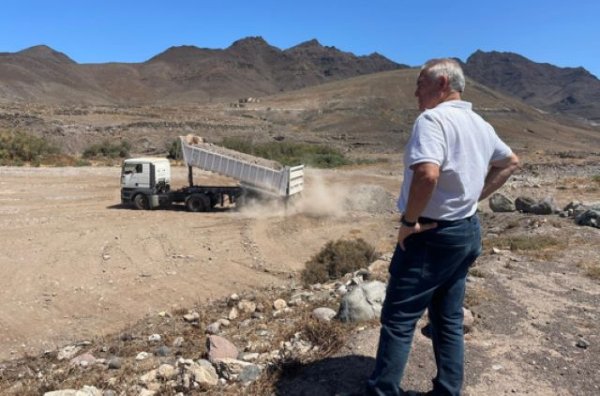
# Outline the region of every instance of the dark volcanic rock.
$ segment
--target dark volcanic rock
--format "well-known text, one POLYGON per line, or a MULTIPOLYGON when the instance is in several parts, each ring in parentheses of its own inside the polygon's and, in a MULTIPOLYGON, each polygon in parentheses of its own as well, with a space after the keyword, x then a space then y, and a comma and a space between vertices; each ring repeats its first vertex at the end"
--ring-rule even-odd
POLYGON ((600 122, 600 80, 583 68, 563 68, 545 63, 536 63, 518 54, 506 52, 489 52, 477 51, 468 58, 464 68, 466 74, 475 80, 489 87, 510 95, 518 97, 529 104, 547 111, 564 113, 600 122))

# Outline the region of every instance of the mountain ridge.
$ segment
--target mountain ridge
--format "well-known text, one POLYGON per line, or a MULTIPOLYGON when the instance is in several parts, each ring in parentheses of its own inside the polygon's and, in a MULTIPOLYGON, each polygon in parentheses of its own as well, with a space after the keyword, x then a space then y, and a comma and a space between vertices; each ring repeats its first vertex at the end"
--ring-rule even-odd
POLYGON ((510 52, 500 52, 496 51, 486 52, 479 50, 470 56, 463 65, 466 75, 491 88, 516 97, 533 106, 551 112, 556 112, 584 118, 596 122, 600 122, 600 80, 583 67, 563 68, 547 63, 539 63, 532 61, 521 55, 510 52))
POLYGON ((267 95, 376 72, 399 69, 407 66, 398 64, 380 55, 359 56, 330 47, 323 46, 315 39, 284 51, 269 44, 260 36, 238 39, 225 49, 210 49, 187 45, 171 47, 141 63, 127 63, 117 62, 94 64, 78 64, 62 53, 45 46, 36 46, 14 53, 0 53, 0 100, 67 104, 141 104, 189 101, 200 103, 215 101, 236 100, 241 97, 267 95))
MULTIPOLYGON (((273 46, 259 35, 236 40, 225 49, 202 48, 192 45, 173 46, 143 62, 137 63, 114 62, 90 64, 79 64, 65 54, 42 44, 12 53, 0 53, 0 102, 16 101, 52 104, 110 104, 121 105, 134 104, 205 103, 217 101, 230 101, 245 97, 267 96, 363 75, 407 68, 408 65, 397 63, 376 52, 366 55, 358 56, 331 46, 325 46, 314 38, 282 50, 273 46)), ((536 63, 517 53, 477 50, 462 63, 466 75, 487 87, 518 98, 528 104, 547 112, 564 114, 600 124, 600 80, 584 68, 562 68, 546 63, 536 63)))

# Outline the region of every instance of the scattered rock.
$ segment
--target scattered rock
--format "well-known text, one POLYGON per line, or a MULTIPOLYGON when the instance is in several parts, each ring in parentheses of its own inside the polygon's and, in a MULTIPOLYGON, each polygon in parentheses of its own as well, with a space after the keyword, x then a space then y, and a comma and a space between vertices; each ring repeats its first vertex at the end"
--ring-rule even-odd
POLYGON ((73 358, 82 348, 78 346, 73 345, 62 348, 58 353, 57 358, 60 361, 73 358))
POLYGON ((333 309, 325 307, 321 307, 314 309, 312 312, 312 316, 318 320, 323 321, 330 321, 335 317, 336 313, 333 309))
POLYGON ((183 337, 179 336, 180 337, 175 338, 172 344, 173 347, 177 348, 182 347, 185 341, 183 337))
POLYGON ((469 333, 473 328, 475 322, 475 318, 470 310, 463 307, 463 314, 464 318, 463 323, 464 333, 469 333))
POLYGON ((235 359, 240 354, 236 346, 225 338, 215 335, 209 335, 207 339, 208 359, 209 361, 214 363, 216 361, 224 359, 229 358, 235 359))
POLYGON ((178 366, 182 369, 183 373, 180 382, 185 383, 186 376, 188 384, 192 380, 197 384, 213 386, 218 384, 219 378, 215 368, 209 361, 202 359, 197 362, 180 360, 178 362, 178 366))
POLYGON ((273 308, 278 311, 282 310, 287 307, 287 304, 285 300, 281 299, 278 299, 273 302, 273 308))
POLYGON ((525 213, 530 213, 530 209, 534 204, 535 206, 536 202, 534 199, 527 197, 518 197, 515 201, 515 206, 516 210, 521 211, 525 213))
POLYGON ((575 223, 578 225, 595 227, 596 228, 600 228, 600 211, 598 210, 589 209, 580 214, 575 217, 575 223))
POLYGON ((150 355, 148 352, 139 352, 135 359, 139 361, 147 359, 150 355))
POLYGON ((122 359, 118 357, 113 357, 108 360, 108 364, 107 365, 109 369, 120 369, 122 366, 122 359))
POLYGON ((157 342, 161 341, 161 336, 158 334, 153 334, 149 336, 148 339, 149 342, 157 342))
POLYGON ((237 308, 236 307, 232 307, 229 313, 227 318, 230 320, 234 320, 238 318, 239 314, 239 312, 237 308))
POLYGON ((163 345, 159 347, 154 351, 154 355, 158 356, 163 357, 170 355, 171 351, 170 348, 164 345, 163 345))
POLYGON ((177 375, 177 371, 175 367, 171 365, 167 364, 163 364, 161 365, 160 365, 156 372, 156 377, 160 379, 166 380, 170 380, 175 379, 177 375))
POLYGON ((237 307, 240 311, 247 313, 253 313, 256 309, 256 303, 248 300, 240 300, 242 301, 238 302, 237 307))
POLYGON ((88 366, 93 364, 96 362, 96 358, 92 355, 89 353, 85 353, 71 359, 70 362, 73 365, 83 367, 88 367, 88 366))
POLYGON ((547 215, 552 214, 557 211, 556 206, 552 197, 546 197, 541 201, 533 205, 529 209, 531 213, 541 215, 547 215))
POLYGON ((80 390, 76 390, 70 389, 53 391, 44 393, 44 396, 103 396, 102 391, 93 386, 84 386, 80 390))
POLYGON ((190 323, 192 322, 196 322, 199 320, 200 316, 198 312, 194 311, 183 316, 183 317, 185 321, 190 323))
POLYGON ((490 209, 494 212, 512 212, 516 210, 515 203, 511 199, 504 195, 500 193, 495 193, 490 197, 489 202, 490 209))
POLYGON ((252 364, 254 365, 247 366, 242 369, 237 378, 238 381, 243 383, 248 384, 257 380, 260 376, 262 372, 259 366, 252 364))
POLYGON ((585 339, 581 337, 581 339, 580 337, 576 343, 576 346, 582 349, 587 349, 590 345, 590 343, 585 339))

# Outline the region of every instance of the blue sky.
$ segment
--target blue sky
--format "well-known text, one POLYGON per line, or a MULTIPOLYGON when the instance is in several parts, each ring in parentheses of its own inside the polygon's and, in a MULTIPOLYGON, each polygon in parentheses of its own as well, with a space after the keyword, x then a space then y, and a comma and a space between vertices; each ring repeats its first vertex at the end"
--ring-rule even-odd
POLYGON ((273 46, 284 49, 314 38, 323 44, 360 55, 377 52, 397 62, 416 66, 433 57, 453 56, 464 60, 477 49, 516 52, 536 62, 545 62, 564 67, 582 66, 600 77, 600 0, 480 0, 428 1, 406 0, 337 1, 233 0, 222 1, 182 0, 119 0, 63 0, 3 0, 0 12, 0 52, 15 52, 34 45, 44 44, 64 53, 79 63, 142 62, 172 46, 191 45, 207 48, 226 48, 238 39, 249 36, 261 36, 273 46))

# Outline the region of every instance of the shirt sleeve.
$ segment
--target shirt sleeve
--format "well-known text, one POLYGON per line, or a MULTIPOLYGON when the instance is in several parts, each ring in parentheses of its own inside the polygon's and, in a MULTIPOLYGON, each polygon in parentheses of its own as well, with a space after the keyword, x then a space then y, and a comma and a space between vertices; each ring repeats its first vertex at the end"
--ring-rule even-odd
POLYGON ((440 125, 430 114, 422 113, 415 122, 410 140, 409 140, 405 154, 405 166, 411 166, 420 163, 433 163, 440 166, 444 163, 446 150, 446 144, 444 134, 440 125))
POLYGON ((502 141, 494 131, 492 140, 493 144, 493 151, 492 156, 490 161, 495 161, 505 159, 512 155, 513 152, 507 144, 502 141))

